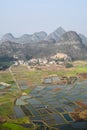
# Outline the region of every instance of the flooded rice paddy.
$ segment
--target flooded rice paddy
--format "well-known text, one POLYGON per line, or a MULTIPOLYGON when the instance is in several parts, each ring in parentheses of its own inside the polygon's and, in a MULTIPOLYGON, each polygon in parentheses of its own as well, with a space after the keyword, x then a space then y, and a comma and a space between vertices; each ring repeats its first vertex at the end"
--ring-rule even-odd
MULTIPOLYGON (((78 121, 76 125, 76 123, 74 117, 73 119, 71 112, 72 114, 75 110, 83 108, 81 105, 82 102, 86 107, 87 103, 87 81, 81 81, 83 82, 78 82, 74 85, 50 85, 45 84, 44 86, 38 86, 32 90, 32 91, 29 95, 25 96, 22 96, 18 99, 17 100, 15 104, 14 110, 17 118, 19 118, 28 115, 33 122, 37 121, 41 121, 45 123, 46 125, 50 127, 59 128, 59 130, 63 130, 62 129, 64 126, 64 130, 66 130, 68 125, 70 124, 70 127, 75 128, 77 128, 79 122, 78 121), (78 103, 76 102, 80 102, 80 106, 78 103)), ((50 82, 50 80, 47 79, 47 82, 50 82)), ((87 122, 85 123, 87 124, 87 122)), ((87 127, 87 125, 85 126, 87 127)))

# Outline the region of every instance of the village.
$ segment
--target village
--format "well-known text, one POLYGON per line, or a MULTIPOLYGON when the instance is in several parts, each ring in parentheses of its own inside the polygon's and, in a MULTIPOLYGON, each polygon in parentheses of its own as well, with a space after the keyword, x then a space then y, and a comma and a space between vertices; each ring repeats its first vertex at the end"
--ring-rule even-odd
POLYGON ((45 58, 47 57, 39 58, 33 58, 27 61, 21 60, 17 59, 19 60, 16 60, 14 64, 15 66, 20 65, 27 65, 28 69, 29 67, 32 68, 41 69, 38 67, 44 66, 49 67, 51 65, 57 65, 69 67, 72 67, 71 62, 72 61, 71 56, 70 58, 67 54, 63 53, 57 53, 56 55, 49 57, 45 58))

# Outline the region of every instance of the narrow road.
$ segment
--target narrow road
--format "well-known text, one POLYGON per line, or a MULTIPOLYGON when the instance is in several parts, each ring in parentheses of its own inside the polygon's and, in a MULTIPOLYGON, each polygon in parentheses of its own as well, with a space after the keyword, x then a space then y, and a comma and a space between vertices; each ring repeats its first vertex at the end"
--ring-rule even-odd
POLYGON ((17 82, 15 77, 12 71, 12 69, 13 65, 12 64, 9 68, 9 72, 11 73, 12 77, 16 84, 18 88, 19 92, 21 92, 21 89, 17 82))

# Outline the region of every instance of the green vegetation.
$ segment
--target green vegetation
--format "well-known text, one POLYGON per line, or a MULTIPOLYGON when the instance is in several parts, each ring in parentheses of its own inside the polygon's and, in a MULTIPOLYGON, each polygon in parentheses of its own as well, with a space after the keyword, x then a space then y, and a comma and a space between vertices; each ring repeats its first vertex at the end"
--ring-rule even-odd
POLYGON ((33 70, 27 71, 27 68, 25 71, 25 68, 23 72, 23 68, 18 74, 17 72, 17 78, 19 78, 20 79, 22 74, 26 76, 23 77, 26 77, 28 80, 30 85, 33 85, 31 84, 36 85, 34 84, 38 85, 42 83, 41 79, 42 79, 47 76, 51 75, 66 76, 77 76, 77 74, 82 73, 86 73, 87 71, 87 65, 86 64, 87 62, 84 62, 84 65, 82 61, 81 64, 75 64, 75 66, 73 61, 71 64, 70 62, 67 66, 69 67, 67 68, 63 68, 65 67, 58 69, 60 70, 46 70, 48 69, 44 70, 43 69, 37 70, 33 70))
POLYGON ((86 73, 87 71, 87 66, 83 65, 85 66, 81 65, 77 65, 79 66, 73 67, 70 69, 66 71, 65 75, 70 76, 75 76, 80 73, 86 73))
POLYGON ((16 124, 9 123, 5 123, 0 125, 0 130, 31 130, 33 129, 29 129, 28 127, 28 129, 16 124))
POLYGON ((21 118, 15 119, 10 120, 12 119, 8 119, 8 122, 2 123, 0 125, 0 130, 33 130, 34 128, 33 124, 30 123, 29 117, 25 117, 21 118), (21 125, 23 125, 27 124, 29 125, 29 128, 26 128, 21 125))
POLYGON ((9 89, 1 90, 1 94, 2 93, 4 94, 0 95, 0 115, 7 117, 8 117, 8 115, 13 113, 13 107, 14 101, 16 97, 16 92, 17 94, 16 90, 17 92, 17 87, 14 81, 13 80, 12 76, 8 70, 4 71, 0 71, 0 82, 4 82, 10 84, 11 86, 11 88, 9 89))
POLYGON ((33 90, 29 89, 24 89, 23 92, 26 92, 24 93, 28 94, 33 90))
MULTIPOLYGON (((22 66, 12 67, 12 71, 14 76, 17 81, 24 81, 25 85, 26 85, 30 88, 28 90, 28 88, 21 91, 20 95, 21 97, 22 93, 24 93, 29 94, 32 90, 35 85, 40 85, 42 82, 41 78, 42 80, 45 77, 52 75, 58 75, 59 77, 64 76, 76 76, 80 73, 86 73, 87 71, 87 62, 82 63, 84 62, 79 63, 81 62, 76 63, 72 62, 73 63, 67 64, 69 65, 68 68, 63 67, 58 70, 49 69, 43 70, 45 69, 36 70, 38 69, 33 70, 35 69, 28 70, 26 66, 22 66)), ((5 82, 11 84, 11 89, 4 91, 4 92, 0 97, 0 115, 5 117, 6 118, 8 123, 3 123, 5 124, 0 125, 0 130, 27 130, 27 129, 22 127, 23 126, 17 125, 16 125, 17 123, 21 124, 30 123, 29 119, 28 117, 17 119, 12 119, 14 120, 9 119, 9 116, 15 112, 13 111, 14 103, 15 99, 19 96, 18 89, 15 82, 14 81, 12 76, 9 71, 10 70, 5 70, 7 71, 0 71, 0 82, 5 82)), ((33 130, 31 127, 30 130, 33 130)), ((28 129, 29 130, 29 127, 28 129)))
POLYGON ((4 71, 0 71, 0 81, 3 82, 10 83, 12 80, 13 82, 13 80, 12 76, 8 70, 4 71))
POLYGON ((5 56, 0 56, 0 70, 4 70, 8 68, 9 66, 13 64, 14 60, 14 58, 13 57, 5 56))
POLYGON ((29 117, 26 116, 22 118, 17 118, 15 121, 15 119, 10 121, 10 120, 8 121, 16 124, 18 123, 21 124, 30 124, 30 122, 29 117))
MULTIPOLYGON (((3 117, 3 115, 7 117, 9 114, 13 113, 13 103, 11 101, 7 102, 7 101, 3 103, 5 104, 0 105, 0 115, 2 115, 3 117)), ((2 100, 2 102, 3 102, 3 101, 2 100)))
POLYGON ((70 63, 66 63, 65 66, 66 68, 70 68, 74 66, 70 63))

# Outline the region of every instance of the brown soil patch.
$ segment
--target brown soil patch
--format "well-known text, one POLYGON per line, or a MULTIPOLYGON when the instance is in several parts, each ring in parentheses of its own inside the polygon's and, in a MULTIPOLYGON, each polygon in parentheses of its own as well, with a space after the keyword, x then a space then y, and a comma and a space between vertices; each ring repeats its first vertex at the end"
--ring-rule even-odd
POLYGON ((83 79, 87 79, 87 73, 82 73, 78 74, 79 77, 83 79))
POLYGON ((72 118, 76 120, 77 121, 84 119, 87 119, 87 109, 86 109, 79 108, 75 109, 75 111, 71 113, 72 118))
POLYGON ((51 91, 56 92, 57 90, 57 92, 61 90, 61 88, 56 88, 51 91))
POLYGON ((76 109, 75 108, 74 112, 71 113, 72 118, 76 120, 77 121, 84 119, 82 118, 86 119, 87 117, 87 105, 81 102, 75 102, 81 107, 76 109))
POLYGON ((0 123, 2 123, 6 122, 6 119, 0 116, 0 123))
POLYGON ((79 102, 75 102, 82 108, 87 109, 87 105, 83 103, 78 101, 79 102))
POLYGON ((84 120, 87 120, 87 110, 83 110, 85 111, 80 112, 79 117, 84 120))

